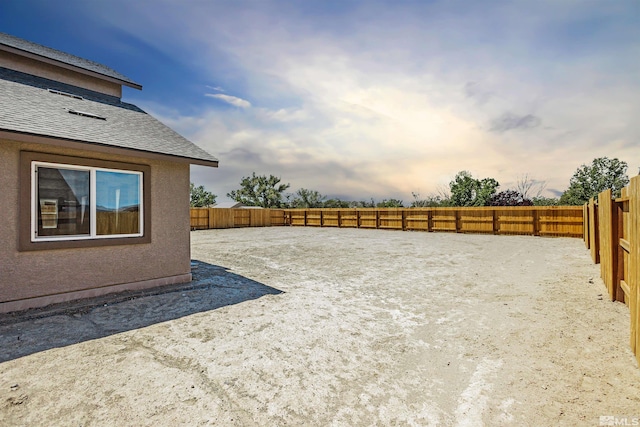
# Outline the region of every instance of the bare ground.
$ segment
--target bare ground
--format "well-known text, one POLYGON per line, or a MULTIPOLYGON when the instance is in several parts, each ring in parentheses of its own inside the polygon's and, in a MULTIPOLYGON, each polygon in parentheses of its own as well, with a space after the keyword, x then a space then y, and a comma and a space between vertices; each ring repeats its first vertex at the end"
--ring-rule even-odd
POLYGON ((71 304, 0 318, 0 425, 120 425, 143 426, 205 425, 242 426, 265 425, 365 426, 373 425, 550 426, 600 425, 600 416, 640 417, 640 372, 629 349, 629 311, 624 305, 607 301, 606 290, 580 239, 570 239, 399 232, 372 230, 273 227, 192 232, 192 257, 200 262, 193 282, 186 286, 71 304))

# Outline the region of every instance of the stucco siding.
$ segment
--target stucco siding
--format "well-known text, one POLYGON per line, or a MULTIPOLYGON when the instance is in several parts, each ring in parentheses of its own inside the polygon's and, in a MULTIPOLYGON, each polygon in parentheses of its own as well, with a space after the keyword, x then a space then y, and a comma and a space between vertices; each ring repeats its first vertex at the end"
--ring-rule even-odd
POLYGON ((95 77, 83 74, 54 65, 21 56, 8 52, 0 51, 0 67, 6 68, 61 82, 102 93, 118 97, 122 97, 122 87, 120 84, 111 82, 95 77))
POLYGON ((174 283, 190 279, 189 208, 187 197, 189 193, 189 164, 119 156, 103 153, 91 152, 4 140, 0 140, 0 242, 0 310, 10 302, 30 300, 36 305, 51 302, 68 300, 70 295, 91 295, 126 289, 119 285, 134 284, 138 287, 154 286, 160 283, 174 283), (19 211, 19 198, 20 154, 21 150, 147 165, 151 168, 151 243, 70 249, 60 249, 37 251, 19 251, 19 215, 28 214, 19 211), (53 296, 49 299, 39 297, 53 296))

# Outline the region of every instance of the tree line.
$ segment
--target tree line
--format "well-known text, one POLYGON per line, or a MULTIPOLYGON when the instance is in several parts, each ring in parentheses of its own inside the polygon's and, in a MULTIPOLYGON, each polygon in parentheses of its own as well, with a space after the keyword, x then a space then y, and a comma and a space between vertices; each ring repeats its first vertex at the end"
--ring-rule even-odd
MULTIPOLYGON (((498 191, 500 184, 496 179, 488 177, 479 179, 466 170, 458 172, 448 186, 439 189, 437 194, 432 194, 422 197, 416 192, 412 192, 413 200, 409 203, 409 207, 452 207, 475 206, 534 206, 581 205, 604 190, 612 189, 615 195, 619 196, 620 190, 630 182, 626 174, 628 166, 626 162, 613 158, 602 157, 594 159, 589 165, 582 164, 575 172, 570 180, 568 189, 558 198, 542 196, 546 182, 534 179, 527 175, 519 177, 514 188, 498 191)), ((290 187, 289 183, 282 183, 281 178, 271 175, 257 175, 254 171, 251 176, 241 178, 240 188, 227 193, 227 197, 246 206, 257 206, 267 208, 327 208, 406 207, 402 200, 390 198, 377 202, 373 199, 366 200, 348 201, 328 197, 315 190, 300 188, 294 193, 285 193, 290 187)), ((217 197, 202 186, 197 187, 191 183, 191 207, 213 206, 217 197)))

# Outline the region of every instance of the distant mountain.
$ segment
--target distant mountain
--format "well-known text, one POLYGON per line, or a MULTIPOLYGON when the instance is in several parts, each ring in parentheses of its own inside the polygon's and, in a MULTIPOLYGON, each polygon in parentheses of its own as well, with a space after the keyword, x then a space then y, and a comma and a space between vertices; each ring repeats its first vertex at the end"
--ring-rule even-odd
MULTIPOLYGON (((117 211, 120 212, 138 212, 139 210, 139 206, 137 205, 130 205, 132 206, 127 206, 119 208, 117 211)), ((105 206, 97 206, 96 209, 97 212, 116 212, 116 209, 104 207, 105 206)))

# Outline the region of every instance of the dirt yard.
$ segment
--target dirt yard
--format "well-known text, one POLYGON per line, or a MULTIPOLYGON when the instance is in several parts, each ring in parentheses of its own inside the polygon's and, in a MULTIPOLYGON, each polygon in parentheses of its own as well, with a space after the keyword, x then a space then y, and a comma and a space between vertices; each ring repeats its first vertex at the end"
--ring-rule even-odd
POLYGON ((149 295, 133 294, 60 307, 29 313, 29 317, 0 316, 0 425, 133 426, 219 425, 224 426, 366 426, 375 425, 512 426, 598 426, 601 416, 640 417, 640 371, 629 349, 629 311, 624 305, 607 301, 603 284, 580 239, 563 239, 346 229, 272 227, 192 232, 192 258, 199 261, 192 284, 149 295))

